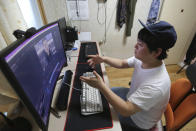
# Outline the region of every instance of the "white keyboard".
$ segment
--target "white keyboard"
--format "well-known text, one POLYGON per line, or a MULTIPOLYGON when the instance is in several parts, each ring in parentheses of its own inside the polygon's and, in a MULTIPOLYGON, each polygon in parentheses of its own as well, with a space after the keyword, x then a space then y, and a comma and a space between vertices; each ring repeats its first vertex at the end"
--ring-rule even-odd
MULTIPOLYGON (((81 110, 81 114, 84 115, 89 115, 103 112, 103 108, 101 96, 99 90, 90 86, 84 82, 82 82, 82 92, 80 98, 81 110)), ((90 77, 95 77, 93 73, 94 72, 87 72, 83 74, 83 76, 90 77)))

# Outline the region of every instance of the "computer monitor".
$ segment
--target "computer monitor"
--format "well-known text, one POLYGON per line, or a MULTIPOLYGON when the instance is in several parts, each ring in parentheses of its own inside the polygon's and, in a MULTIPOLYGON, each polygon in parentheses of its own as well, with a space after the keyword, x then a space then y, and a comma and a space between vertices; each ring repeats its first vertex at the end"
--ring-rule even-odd
POLYGON ((71 45, 69 44, 71 43, 67 42, 68 38, 67 39, 68 36, 66 30, 67 26, 66 25, 66 21, 65 17, 63 17, 59 19, 58 20, 48 24, 44 26, 37 30, 41 30, 46 27, 55 23, 58 23, 59 29, 61 36, 63 47, 65 51, 69 49, 71 45))
POLYGON ((67 65, 66 57, 64 51, 60 33, 58 23, 54 23, 53 25, 47 26, 29 38, 24 41, 24 38, 17 41, 12 44, 0 53, 0 66, 3 72, 24 104, 31 113, 34 118, 41 129, 45 131, 48 129, 49 117, 50 112, 51 104, 56 83, 60 73, 63 66, 67 65))
POLYGON ((61 17, 58 21, 60 31, 63 44, 64 49, 67 50, 69 45, 68 44, 67 40, 66 27, 66 21, 64 16, 62 19, 61 17))

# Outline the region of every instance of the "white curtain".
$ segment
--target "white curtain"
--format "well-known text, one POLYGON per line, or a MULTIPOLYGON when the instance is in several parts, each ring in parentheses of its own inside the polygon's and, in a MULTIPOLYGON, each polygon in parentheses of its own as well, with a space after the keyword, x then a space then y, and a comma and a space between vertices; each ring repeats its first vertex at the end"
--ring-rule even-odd
MULTIPOLYGON (((18 29, 26 31, 27 27, 27 25, 25 21, 18 5, 17 0, 0 0, 0 50, 1 50, 11 43, 16 40, 12 33, 16 30, 18 29)), ((8 116, 12 111, 11 110, 15 109, 16 102, 17 103, 18 103, 16 99, 17 99, 17 97, 13 90, 12 91, 11 87, 3 76, 1 70, 0 71, 0 107, 1 111, 3 111, 8 112, 8 116), (4 109, 6 110, 1 110, 4 109)))
POLYGON ((20 9, 18 5, 17 0, 0 0, 0 50, 10 44, 17 39, 12 35, 13 31, 18 29, 22 30, 26 30, 27 29, 27 25, 24 19, 20 9))
POLYGON ((0 31, 0 50, 6 47, 7 45, 5 41, 3 36, 2 35, 0 31))

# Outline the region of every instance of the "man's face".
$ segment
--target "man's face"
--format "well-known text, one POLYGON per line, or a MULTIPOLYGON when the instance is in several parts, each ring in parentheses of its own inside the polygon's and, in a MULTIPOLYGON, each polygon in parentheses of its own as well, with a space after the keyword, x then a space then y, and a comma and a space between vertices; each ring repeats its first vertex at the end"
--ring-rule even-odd
POLYGON ((134 53, 136 58, 142 61, 146 61, 151 59, 152 58, 152 54, 149 50, 146 43, 138 39, 136 44, 135 47, 135 52, 134 53))

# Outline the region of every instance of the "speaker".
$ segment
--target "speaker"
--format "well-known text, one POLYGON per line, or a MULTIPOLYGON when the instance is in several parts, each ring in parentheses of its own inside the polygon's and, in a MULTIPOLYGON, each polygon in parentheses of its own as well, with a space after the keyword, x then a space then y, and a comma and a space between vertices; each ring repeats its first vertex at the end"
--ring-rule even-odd
POLYGON ((78 40, 78 36, 77 31, 76 29, 69 26, 67 26, 65 30, 66 32, 66 42, 75 42, 75 40, 78 40))
POLYGON ((71 70, 67 70, 64 75, 62 81, 60 88, 59 93, 56 100, 56 105, 55 105, 58 110, 66 110, 67 106, 68 99, 70 87, 71 82, 72 78, 72 76, 73 72, 71 70))

